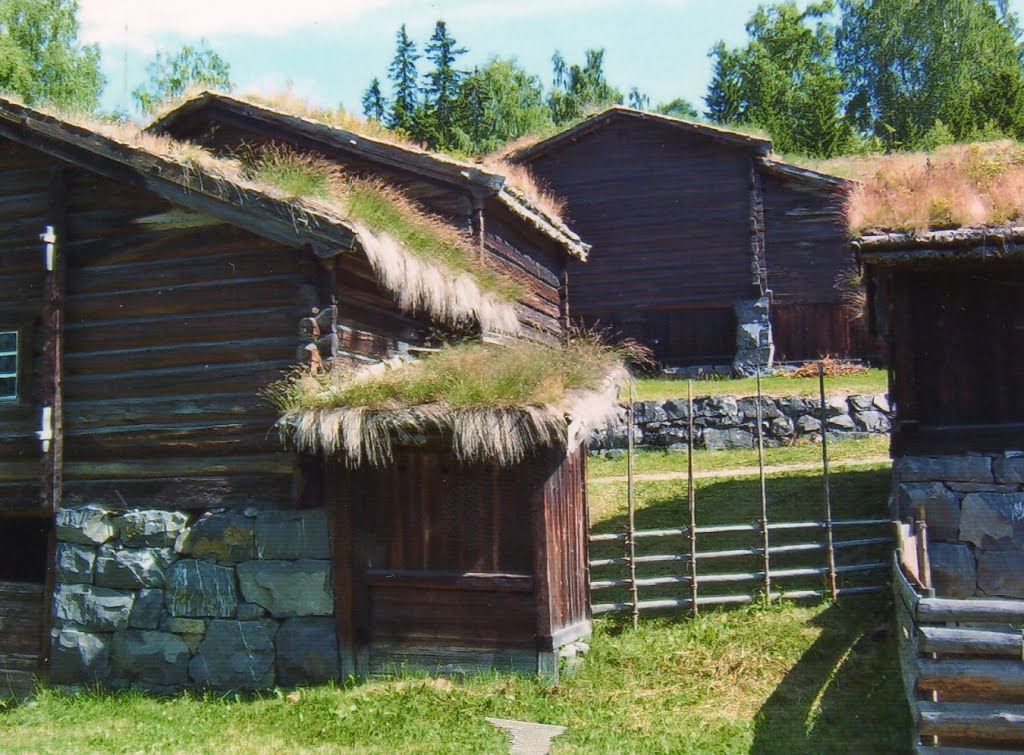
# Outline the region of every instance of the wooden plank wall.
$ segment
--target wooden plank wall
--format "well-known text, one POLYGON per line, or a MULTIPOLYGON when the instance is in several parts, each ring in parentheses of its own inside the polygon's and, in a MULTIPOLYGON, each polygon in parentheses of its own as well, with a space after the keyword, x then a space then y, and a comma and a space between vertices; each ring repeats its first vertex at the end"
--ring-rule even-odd
MULTIPOLYGON (((173 209, 163 199, 68 166, 68 231, 59 244, 68 261, 65 364, 65 497, 69 503, 89 501, 117 506, 205 507, 259 503, 282 504, 292 500, 294 457, 283 451, 273 426, 276 412, 261 396, 262 389, 298 362, 299 318, 338 295, 343 350, 376 358, 402 340, 416 342, 424 323, 402 316, 390 296, 377 286, 366 259, 343 255, 336 263, 338 287, 307 251, 276 244, 226 224, 174 229, 156 228, 137 221, 173 209)), ((54 161, 12 144, 0 145, 1 222, 8 230, 0 247, 0 310, 10 323, 26 322, 31 335, 41 312, 42 249, 38 238, 45 209, 46 187, 54 161)), ((0 441, 0 505, 8 509, 37 504, 39 479, 38 406, 32 400, 23 407, 1 407, 5 421, 0 441)), ((28 394, 38 391, 38 375, 31 377, 28 394)), ((33 339, 38 364, 38 337, 33 339)))
POLYGON ((816 359, 824 356, 865 358, 876 356, 879 351, 874 338, 869 334, 866 322, 863 318, 854 319, 841 303, 795 303, 791 301, 772 305, 771 313, 777 361, 799 361, 816 359))
POLYGON ((590 620, 589 587, 587 581, 588 559, 588 541, 585 480, 585 450, 578 449, 557 466, 544 487, 545 505, 548 513, 547 526, 549 592, 551 604, 550 616, 553 633, 590 620))
MULTIPOLYGON (((468 234, 473 232, 473 199, 469 189, 459 190, 449 184, 408 171, 372 162, 346 149, 309 138, 297 132, 286 132, 255 117, 244 117, 220 107, 212 106, 208 110, 196 112, 171 127, 173 134, 196 141, 211 149, 226 152, 269 144, 287 145, 299 151, 321 155, 340 166, 345 172, 381 180, 468 234)), ((483 248, 487 255, 487 263, 522 284, 527 293, 520 310, 523 321, 548 334, 558 334, 561 329, 561 274, 564 254, 554 246, 554 242, 512 215, 492 198, 485 203, 483 248)))
POLYGON ((750 199, 750 155, 742 149, 731 148, 655 124, 633 125, 614 122, 552 152, 542 154, 530 162, 530 169, 568 203, 568 222, 593 249, 588 262, 570 265, 571 305, 575 316, 600 312, 646 310, 683 303, 719 303, 751 298, 750 199))

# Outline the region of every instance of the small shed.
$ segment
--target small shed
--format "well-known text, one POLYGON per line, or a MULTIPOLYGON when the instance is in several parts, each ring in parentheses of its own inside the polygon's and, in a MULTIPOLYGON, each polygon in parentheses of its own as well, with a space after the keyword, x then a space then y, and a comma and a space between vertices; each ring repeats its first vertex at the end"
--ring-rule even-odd
POLYGON ((891 451, 894 461, 894 516, 917 516, 923 510, 928 526, 933 576, 938 594, 944 597, 1000 596, 1024 599, 1024 391, 1024 228, 1006 227, 877 234, 861 238, 853 245, 865 269, 872 324, 886 344, 894 409, 891 451))
POLYGON ((587 266, 571 265, 570 302, 574 316, 613 327, 649 345, 664 365, 733 365, 744 371, 775 359, 800 360, 822 356, 867 357, 875 351, 862 323, 849 313, 836 286, 837 276, 852 266, 842 205, 849 184, 841 178, 787 164, 773 157, 771 140, 744 133, 615 106, 538 143, 513 151, 507 158, 526 167, 564 200, 573 226, 593 247, 587 266))
POLYGON ((324 468, 324 504, 333 514, 336 614, 345 672, 362 675, 406 667, 460 674, 494 667, 557 678, 559 651, 590 634, 585 436, 618 413, 615 387, 626 375, 613 350, 587 342, 556 347, 522 343, 508 346, 461 345, 377 374, 303 376, 284 402, 283 433, 300 448, 320 455, 324 468), (493 387, 513 376, 526 393, 513 402, 498 399, 481 384, 493 387), (477 368, 486 361, 492 374, 481 380, 477 368), (408 386, 421 382, 429 388, 410 390, 408 386), (528 363, 531 375, 518 375, 528 363))

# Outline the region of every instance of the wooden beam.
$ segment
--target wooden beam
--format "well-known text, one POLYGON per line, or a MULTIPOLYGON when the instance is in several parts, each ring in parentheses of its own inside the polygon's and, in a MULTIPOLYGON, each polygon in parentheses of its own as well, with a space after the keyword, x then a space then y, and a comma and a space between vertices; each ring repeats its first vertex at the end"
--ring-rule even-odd
POLYGON ((44 442, 41 494, 43 511, 55 512, 60 508, 62 492, 64 431, 63 423, 64 301, 66 287, 67 265, 64 244, 67 226, 66 221, 67 189, 66 173, 63 167, 55 167, 52 172, 49 194, 48 229, 39 237, 46 249, 48 271, 46 275, 42 320, 43 343, 42 352, 42 389, 41 393, 44 415, 49 417, 50 439, 44 442))

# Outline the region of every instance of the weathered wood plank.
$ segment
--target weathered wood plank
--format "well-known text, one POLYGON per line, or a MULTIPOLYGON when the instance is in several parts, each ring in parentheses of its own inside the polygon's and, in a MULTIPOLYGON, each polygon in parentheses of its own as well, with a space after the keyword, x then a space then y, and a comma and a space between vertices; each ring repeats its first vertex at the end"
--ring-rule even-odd
POLYGON ((1024 640, 1019 630, 1007 632, 925 626, 918 627, 920 638, 920 651, 924 653, 967 655, 992 655, 1009 657, 1020 660, 1024 651, 1024 640))
POLYGON ((1013 705, 993 703, 970 703, 920 702, 919 730, 922 735, 945 737, 996 739, 1024 744, 1024 705, 1013 705))
POLYGON ((1024 624, 1024 601, 1018 600, 990 599, 962 599, 922 598, 917 605, 917 619, 919 623, 968 622, 985 622, 1005 624, 1024 624))
POLYGON ((918 685, 920 689, 937 691, 941 695, 951 694, 960 695, 976 695, 991 699, 995 696, 1024 696, 1024 663, 1001 660, 979 659, 961 660, 921 658, 918 662, 919 668, 918 685))

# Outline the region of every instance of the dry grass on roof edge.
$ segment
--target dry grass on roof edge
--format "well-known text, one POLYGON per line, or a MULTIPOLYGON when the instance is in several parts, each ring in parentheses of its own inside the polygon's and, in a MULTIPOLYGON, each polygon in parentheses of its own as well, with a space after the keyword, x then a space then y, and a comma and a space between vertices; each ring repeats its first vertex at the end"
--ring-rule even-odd
POLYGON ((439 435, 449 438, 456 457, 466 463, 489 462, 512 466, 538 447, 570 448, 620 415, 617 387, 630 378, 624 362, 646 356, 635 344, 609 345, 593 334, 578 334, 562 347, 524 341, 502 346, 477 342, 448 346, 419 360, 386 363, 356 370, 339 368, 315 375, 304 369, 268 389, 267 394, 282 414, 278 425, 286 442, 300 450, 343 458, 351 466, 389 464, 395 446, 419 442, 424 436, 439 435))
POLYGON ((848 231, 853 237, 879 232, 923 233, 928 231, 968 227, 994 227, 1024 224, 1024 145, 1009 139, 986 142, 948 145, 926 152, 908 152, 842 157, 808 163, 808 167, 857 181, 848 194, 845 208, 848 231))

